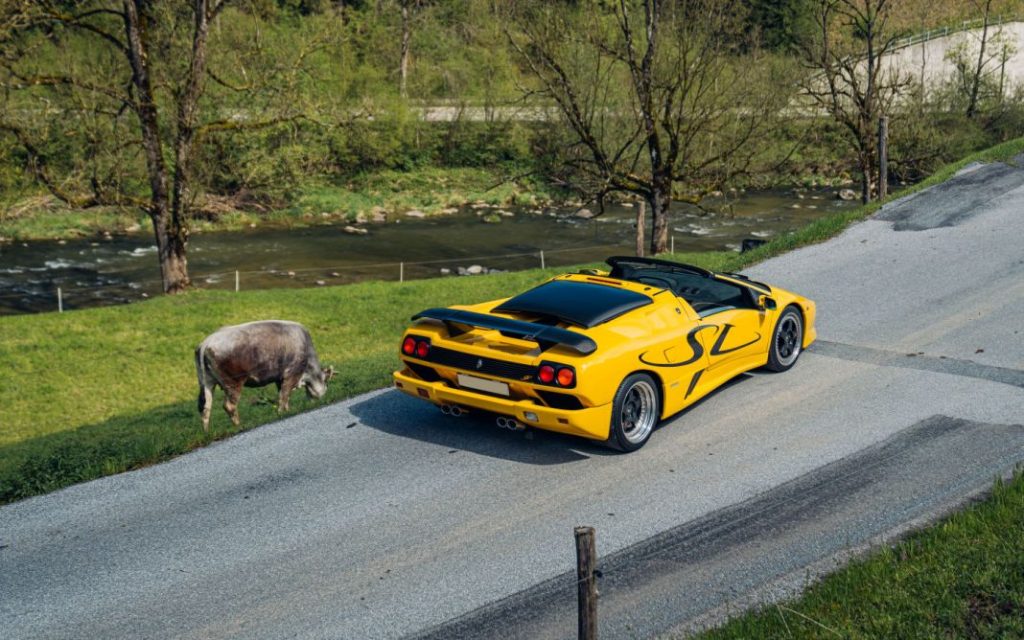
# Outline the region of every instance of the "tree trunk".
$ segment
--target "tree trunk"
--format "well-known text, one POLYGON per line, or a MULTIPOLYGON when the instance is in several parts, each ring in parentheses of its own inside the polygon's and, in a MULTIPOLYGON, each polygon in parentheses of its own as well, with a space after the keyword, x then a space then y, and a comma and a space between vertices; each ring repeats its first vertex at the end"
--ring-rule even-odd
POLYGON ((977 112, 979 94, 985 62, 985 55, 987 46, 989 26, 989 19, 991 4, 991 0, 988 0, 985 4, 983 10, 983 28, 980 42, 978 58, 972 79, 972 83, 966 116, 973 119, 977 112))
POLYGON ((669 242, 669 227, 668 212, 671 201, 671 182, 659 177, 655 177, 655 185, 647 199, 651 207, 652 230, 651 245, 651 255, 654 256, 667 251, 669 242))
POLYGON ((872 199, 872 172, 873 166, 871 153, 865 150, 859 153, 858 161, 862 175, 861 194, 862 204, 868 204, 872 199))
POLYGON ((132 70, 131 81, 136 93, 135 111, 139 120, 151 194, 148 212, 153 223, 164 292, 177 293, 188 287, 189 281, 185 256, 186 246, 181 234, 181 226, 172 224, 171 200, 168 187, 168 170, 163 158, 163 147, 160 135, 158 114, 149 71, 149 60, 145 38, 144 17, 141 12, 144 8, 142 0, 123 0, 123 10, 127 47, 126 55, 132 70))
POLYGON ((174 232, 168 228, 168 214, 150 213, 157 244, 162 284, 164 292, 170 294, 180 293, 186 290, 190 284, 187 266, 187 241, 183 238, 183 234, 174 232))
POLYGON ((401 18, 402 27, 401 42, 400 65, 400 80, 399 85, 401 98, 407 98, 407 80, 410 49, 411 31, 410 9, 408 0, 401 3, 401 18))

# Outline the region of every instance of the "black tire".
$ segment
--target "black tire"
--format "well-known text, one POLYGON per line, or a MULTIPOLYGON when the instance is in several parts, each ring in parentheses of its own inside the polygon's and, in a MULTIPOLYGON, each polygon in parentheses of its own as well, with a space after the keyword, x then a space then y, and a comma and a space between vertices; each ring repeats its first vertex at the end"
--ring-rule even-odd
POLYGON ((649 439, 660 418, 660 399, 657 382, 649 375, 644 373, 635 373, 624 379, 614 396, 608 445, 625 453, 640 449, 649 439))
POLYGON ((776 323, 769 349, 769 356, 766 368, 771 371, 778 372, 788 371, 795 364, 802 350, 802 343, 804 331, 802 314, 795 306, 788 306, 780 315, 776 323))

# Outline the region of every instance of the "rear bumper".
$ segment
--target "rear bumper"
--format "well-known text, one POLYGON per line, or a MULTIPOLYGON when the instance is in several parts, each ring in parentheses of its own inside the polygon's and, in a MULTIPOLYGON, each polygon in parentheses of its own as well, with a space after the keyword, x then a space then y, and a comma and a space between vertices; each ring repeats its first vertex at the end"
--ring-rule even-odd
POLYGON ((392 373, 396 388, 414 397, 426 400, 436 405, 453 404, 469 410, 474 409, 512 417, 525 424, 537 428, 599 440, 607 440, 609 434, 612 404, 574 410, 555 409, 538 404, 528 399, 520 400, 508 399, 453 387, 444 381, 426 382, 405 370, 392 373), (526 412, 535 413, 537 420, 526 419, 526 412))

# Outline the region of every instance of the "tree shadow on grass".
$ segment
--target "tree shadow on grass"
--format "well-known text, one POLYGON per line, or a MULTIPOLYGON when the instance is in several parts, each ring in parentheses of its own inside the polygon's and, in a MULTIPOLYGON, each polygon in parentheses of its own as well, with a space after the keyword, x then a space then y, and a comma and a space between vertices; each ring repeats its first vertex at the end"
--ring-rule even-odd
POLYGON ((449 449, 465 451, 488 457, 535 465, 550 465, 570 463, 588 459, 594 456, 615 454, 601 444, 589 440, 530 428, 525 432, 515 432, 496 427, 495 415, 479 410, 458 418, 442 414, 435 406, 392 389, 352 405, 349 410, 363 425, 395 436, 416 440, 449 449))

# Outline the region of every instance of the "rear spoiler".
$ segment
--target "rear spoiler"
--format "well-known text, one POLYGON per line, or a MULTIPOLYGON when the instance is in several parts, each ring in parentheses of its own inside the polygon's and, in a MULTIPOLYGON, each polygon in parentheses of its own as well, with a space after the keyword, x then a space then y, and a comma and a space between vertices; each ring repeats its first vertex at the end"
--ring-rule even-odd
POLYGON ((497 330, 512 337, 537 342, 545 350, 560 345, 574 350, 583 355, 588 355, 596 351, 597 345, 591 338, 572 331, 542 324, 510 319, 468 311, 446 308, 432 308, 420 312, 412 317, 413 321, 420 319, 430 319, 439 321, 445 324, 450 336, 456 336, 466 332, 452 325, 458 324, 497 330))

